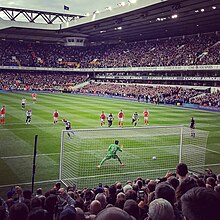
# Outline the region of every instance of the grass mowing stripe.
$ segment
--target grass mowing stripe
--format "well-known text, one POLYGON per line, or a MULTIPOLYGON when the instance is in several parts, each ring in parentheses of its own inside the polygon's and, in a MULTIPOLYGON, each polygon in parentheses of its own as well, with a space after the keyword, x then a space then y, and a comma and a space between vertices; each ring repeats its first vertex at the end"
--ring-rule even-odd
MULTIPOLYGON (((37 180, 48 179, 56 179, 58 175, 59 170, 53 168, 54 164, 58 164, 59 160, 60 140, 60 133, 64 126, 62 122, 55 126, 53 124, 53 118, 52 114, 55 109, 59 111, 61 118, 64 116, 72 122, 73 129, 80 128, 99 128, 99 115, 103 109, 107 114, 113 112, 115 118, 114 127, 118 127, 117 122, 117 114, 121 108, 125 113, 125 127, 131 127, 131 116, 135 110, 139 113, 140 119, 138 125, 140 127, 144 126, 142 113, 145 107, 150 110, 150 125, 175 125, 184 124, 189 127, 190 117, 194 116, 196 120, 196 127, 200 129, 209 130, 210 134, 208 142, 208 150, 218 151, 220 139, 219 137, 220 123, 219 113, 205 112, 205 111, 180 108, 178 107, 139 103, 135 101, 128 101, 117 99, 113 99, 102 97, 98 97, 57 93, 38 93, 37 98, 37 102, 34 106, 32 102, 32 98, 30 93, 0 93, 0 99, 6 106, 7 111, 6 116, 6 125, 0 125, 0 130, 7 133, 0 133, 0 138, 10 142, 11 147, 7 148, 0 148, 0 156, 12 156, 25 154, 25 150, 32 151, 28 154, 32 155, 33 143, 33 136, 37 133, 39 136, 38 152, 42 155, 47 153, 49 158, 51 152, 55 152, 56 156, 51 155, 49 162, 40 159, 40 169, 36 172, 38 173, 37 180), (27 108, 31 107, 33 110, 33 122, 28 128, 24 123, 25 115, 21 116, 22 112, 20 103, 22 97, 26 97, 28 104, 27 108), (22 146, 22 140, 28 143, 27 149, 16 146, 19 142, 22 146), (6 153, 2 154, 3 150, 6 153)), ((16 158, 16 163, 12 163, 14 167, 8 167, 7 158, 0 162, 13 171, 13 182, 20 179, 14 171, 19 168, 19 158, 16 158)), ((211 164, 211 161, 219 162, 219 160, 211 151, 208 155, 207 164, 211 164)), ((25 161, 21 160, 21 166, 25 171, 25 161)), ((1 172, 3 176, 7 175, 4 169, 1 172)), ((26 183, 28 175, 25 175, 23 179, 26 183)), ((6 182, 0 178, 0 185, 6 182)), ((163 156, 161 151, 161 158, 163 156)), ((8 183, 11 181, 7 179, 8 183)), ((9 162, 12 161, 8 158, 9 162)))

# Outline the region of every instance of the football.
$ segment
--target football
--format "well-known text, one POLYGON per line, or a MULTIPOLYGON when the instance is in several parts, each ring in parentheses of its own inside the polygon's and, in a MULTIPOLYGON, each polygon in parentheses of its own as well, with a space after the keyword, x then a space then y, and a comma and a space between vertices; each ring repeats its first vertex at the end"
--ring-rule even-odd
POLYGON ((157 159, 155 155, 154 157, 153 155, 152 160, 156 160, 157 159))

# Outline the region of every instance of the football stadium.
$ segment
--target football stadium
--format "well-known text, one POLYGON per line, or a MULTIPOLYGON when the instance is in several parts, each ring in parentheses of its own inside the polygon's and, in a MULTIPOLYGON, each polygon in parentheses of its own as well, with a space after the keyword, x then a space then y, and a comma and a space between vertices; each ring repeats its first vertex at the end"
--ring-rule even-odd
POLYGON ((89 1, 81 1, 80 10, 69 4, 51 6, 51 11, 27 6, 16 7, 0 6, 0 167, 0 219, 6 220, 29 219, 61 219, 131 219, 136 220, 153 219, 218 219, 220 200, 219 196, 220 188, 220 22, 220 2, 216 0, 186 0, 158 1, 160 0, 113 1, 115 5, 102 7, 103 2, 95 1, 93 9, 88 14, 83 8, 89 1), (205 207, 196 213, 200 207, 205 207))

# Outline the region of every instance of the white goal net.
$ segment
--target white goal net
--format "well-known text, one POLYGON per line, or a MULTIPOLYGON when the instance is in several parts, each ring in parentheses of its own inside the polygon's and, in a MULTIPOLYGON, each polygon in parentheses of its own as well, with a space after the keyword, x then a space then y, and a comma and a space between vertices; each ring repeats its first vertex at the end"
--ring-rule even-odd
POLYGON ((140 176, 144 179, 161 177, 165 175, 168 170, 174 171, 177 164, 180 162, 186 163, 191 171, 200 172, 204 170, 207 140, 209 132, 197 130, 195 137, 191 137, 191 133, 190 129, 179 126, 148 126, 143 128, 131 128, 115 129, 105 128, 90 130, 73 130, 69 132, 70 138, 67 131, 62 131, 61 143, 60 166, 60 179, 66 186, 76 184, 78 188, 85 187, 92 187, 96 186, 100 183, 108 185, 118 181, 123 183, 129 180, 133 180, 140 176), (122 151, 117 153, 124 166, 121 166, 117 159, 108 159, 99 169, 97 167, 102 159, 106 156, 108 148, 115 140, 119 140, 119 145, 124 147, 122 151))

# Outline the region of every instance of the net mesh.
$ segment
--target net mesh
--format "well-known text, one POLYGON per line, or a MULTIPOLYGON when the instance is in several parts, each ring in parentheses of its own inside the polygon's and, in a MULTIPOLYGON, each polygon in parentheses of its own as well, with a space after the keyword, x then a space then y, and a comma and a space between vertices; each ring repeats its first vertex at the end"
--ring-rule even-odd
POLYGON ((158 127, 150 126, 143 128, 104 129, 86 130, 74 130, 71 134, 71 138, 67 135, 67 131, 62 131, 62 137, 60 163, 60 180, 66 185, 70 185, 75 184, 79 187, 93 187, 100 183, 105 184, 111 184, 117 181, 124 182, 135 179, 142 176, 143 179, 161 177, 165 175, 168 170, 175 170, 176 165, 181 161, 185 162, 196 171, 204 168, 205 160, 205 152, 208 133, 201 131, 197 131, 195 138, 191 137, 190 130, 181 126, 170 126, 158 127), (107 160, 99 169, 97 167, 102 159, 106 156, 108 147, 111 144, 116 140, 120 141, 118 145, 123 146, 123 151, 117 153, 121 160, 124 166, 121 166, 118 160, 114 159, 107 160))

